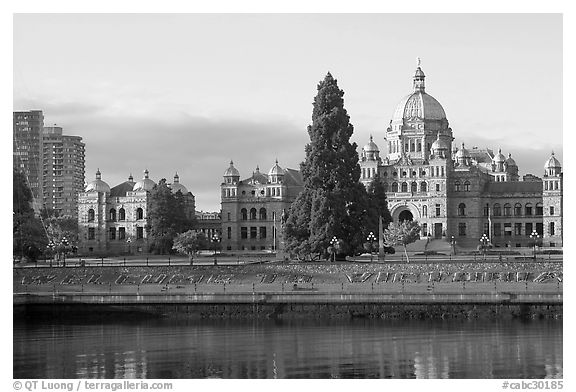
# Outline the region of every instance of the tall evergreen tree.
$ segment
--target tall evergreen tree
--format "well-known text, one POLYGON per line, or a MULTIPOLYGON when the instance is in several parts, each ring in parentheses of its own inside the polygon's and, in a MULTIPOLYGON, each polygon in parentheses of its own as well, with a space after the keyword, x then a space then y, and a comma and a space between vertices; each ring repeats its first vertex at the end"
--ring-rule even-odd
POLYGON ((365 238, 371 231, 375 236, 379 231, 379 217, 382 217, 383 227, 386 228, 392 220, 391 214, 390 214, 386 197, 386 191, 382 179, 378 176, 376 176, 367 188, 368 206, 367 212, 364 223, 364 234, 365 238))
POLYGON ((354 127, 350 124, 348 114, 344 107, 343 92, 338 86, 336 81, 329 72, 318 86, 318 92, 313 102, 312 124, 307 127, 311 142, 305 147, 306 159, 301 165, 301 170, 304 181, 304 189, 292 205, 285 227, 285 242, 287 252, 301 256, 310 255, 327 256, 327 249, 333 236, 340 240, 340 253, 351 254, 362 246, 362 221, 366 211, 367 204, 365 188, 359 183, 360 173, 356 143, 349 143, 354 127))
POLYGON ((24 174, 14 169, 13 174, 13 253, 14 257, 21 261, 25 258, 32 261, 36 260, 45 250, 48 242, 45 230, 41 222, 36 216, 32 207, 33 199, 32 193, 26 181, 24 174))
POLYGON ((184 197, 181 192, 173 193, 166 183, 166 179, 161 179, 150 193, 150 204, 148 208, 147 221, 147 225, 148 235, 151 251, 162 254, 170 253, 173 247, 173 241, 176 236, 181 233, 192 229, 195 223, 195 218, 190 219, 186 214, 185 201, 184 197))

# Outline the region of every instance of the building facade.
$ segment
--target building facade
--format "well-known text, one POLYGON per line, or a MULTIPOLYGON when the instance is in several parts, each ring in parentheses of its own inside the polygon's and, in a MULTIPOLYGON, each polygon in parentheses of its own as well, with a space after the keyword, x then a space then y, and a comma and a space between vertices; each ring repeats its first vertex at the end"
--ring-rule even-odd
POLYGON ((44 208, 57 216, 67 215, 76 218, 78 210, 77 204, 78 200, 78 194, 83 191, 85 178, 85 146, 80 136, 63 135, 62 127, 53 127, 44 127, 42 141, 43 145, 42 164, 43 171, 42 176, 42 201, 44 208))
POLYGON ((464 144, 458 147, 452 145, 454 137, 444 110, 438 101, 426 92, 424 74, 419 65, 413 78, 413 92, 404 97, 397 106, 385 136, 387 153, 381 158, 379 148, 374 142, 372 136, 361 152, 361 181, 367 186, 377 175, 382 179, 387 190, 388 206, 394 221, 417 220, 422 226, 421 236, 434 240, 454 241, 462 247, 476 247, 482 235, 486 234, 494 247, 520 247, 532 244, 536 232, 543 246, 562 246, 562 171, 560 163, 553 155, 544 163, 544 180, 532 175, 524 176, 523 181, 519 180, 518 167, 510 153, 506 158, 500 150, 496 154, 490 149, 466 148, 464 144))
POLYGON ((39 211, 42 204, 42 144, 44 121, 43 111, 38 110, 24 111, 13 112, 13 168, 21 171, 26 175, 34 200, 34 210, 39 211))
POLYGON ((268 174, 261 173, 258 166, 249 178, 240 180, 240 173, 234 166, 232 161, 224 174, 224 180, 221 186, 222 251, 276 251, 282 248, 283 241, 281 227, 291 204, 303 189, 303 183, 300 171, 281 168, 276 160, 275 165, 269 170, 268 174))
MULTIPOLYGON (((135 183, 131 174, 128 180, 112 188, 102 180, 100 171, 98 169, 95 179, 86 186, 85 190, 78 195, 79 250, 80 254, 89 255, 145 254, 149 252, 148 234, 146 228, 148 212, 150 204, 150 192, 157 185, 149 176, 149 172, 145 169, 143 178, 135 183)), ((172 184, 168 184, 173 193, 180 192, 185 196, 187 217, 192 218, 195 214, 195 198, 180 181, 177 173, 172 184)))

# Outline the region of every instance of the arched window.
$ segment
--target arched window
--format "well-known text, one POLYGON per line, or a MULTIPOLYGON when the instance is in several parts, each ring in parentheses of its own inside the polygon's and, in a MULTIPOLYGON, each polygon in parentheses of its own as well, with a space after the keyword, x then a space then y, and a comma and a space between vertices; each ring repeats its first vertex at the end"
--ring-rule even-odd
POLYGON ((466 214, 466 205, 464 203, 460 203, 458 207, 458 215, 461 216, 465 216, 466 214))
POLYGON ((538 202, 536 205, 535 215, 538 216, 542 216, 543 214, 543 207, 542 203, 538 202))
POLYGON ((136 219, 138 220, 143 219, 143 210, 142 208, 138 208, 136 211, 136 219))
POLYGON ((522 205, 519 203, 515 203, 514 208, 514 215, 517 216, 521 216, 522 214, 522 205))
POLYGON ((89 209, 88 212, 88 221, 90 222, 94 221, 95 217, 95 213, 93 209, 89 209))
POLYGON ((454 184, 454 189, 457 193, 458 192, 461 190, 461 185, 459 181, 456 181, 454 184))
POLYGON ((120 208, 120 210, 118 212, 118 220, 120 221, 124 221, 126 218, 125 210, 124 208, 120 208))
POLYGON ((259 219, 262 220, 266 220, 267 218, 267 212, 265 208, 261 208, 259 211, 259 219))
POLYGON ((388 192, 388 184, 387 182, 383 182, 383 186, 384 192, 388 192))
POLYGON ((422 213, 423 217, 427 217, 427 207, 425 204, 422 208, 422 213))
POLYGON ((116 210, 113 208, 112 208, 109 213, 109 219, 112 221, 116 221, 116 210))
POLYGON ((408 192, 408 184, 405 182, 404 181, 401 185, 401 192, 408 192))
POLYGON ((246 219, 247 221, 247 210, 244 208, 242 208, 241 211, 241 220, 245 221, 246 219))
POLYGON ((394 182, 392 184, 392 192, 398 192, 398 183, 394 182))
POLYGON ((469 181, 465 181, 464 186, 464 190, 465 192, 469 192, 470 190, 470 183, 469 181))
POLYGON ((250 211, 250 220, 256 220, 257 212, 258 211, 254 208, 253 207, 250 211))
POLYGON ((425 182, 421 182, 420 187, 420 191, 423 192, 427 192, 427 183, 425 182))
POLYGON ((411 185, 411 192, 413 193, 417 193, 417 184, 416 182, 412 182, 411 185))
POLYGON ((507 203, 505 204, 504 205, 504 216, 511 216, 511 205, 507 203))
POLYGON ((533 214, 533 208, 531 203, 527 203, 525 206, 525 215, 528 216, 532 216, 533 214))
POLYGON ((495 203, 493 207, 493 215, 496 216, 501 216, 501 207, 499 203, 495 203))

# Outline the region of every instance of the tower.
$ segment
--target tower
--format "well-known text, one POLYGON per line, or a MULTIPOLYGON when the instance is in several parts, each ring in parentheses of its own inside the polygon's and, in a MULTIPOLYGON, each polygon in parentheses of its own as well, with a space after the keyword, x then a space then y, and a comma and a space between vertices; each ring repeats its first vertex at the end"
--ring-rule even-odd
POLYGON ((544 246, 563 246, 563 175, 561 165, 552 152, 551 156, 546 162, 544 166, 543 187, 543 196, 542 200, 543 206, 543 212, 544 246))

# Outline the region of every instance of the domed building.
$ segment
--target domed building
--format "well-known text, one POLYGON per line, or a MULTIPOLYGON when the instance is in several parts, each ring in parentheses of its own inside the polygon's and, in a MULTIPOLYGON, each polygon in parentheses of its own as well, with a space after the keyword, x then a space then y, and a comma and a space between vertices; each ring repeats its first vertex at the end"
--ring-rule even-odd
MULTIPOLYGON (((111 188, 102 180, 100 170, 96 171, 96 179, 87 184, 84 192, 78 193, 79 254, 96 256, 147 253, 148 249, 147 233, 145 229, 150 200, 150 193, 157 184, 149 177, 149 173, 146 168, 141 179, 135 183, 131 173, 127 180, 111 188)), ((167 184, 173 193, 180 192, 185 197, 186 205, 186 214, 191 218, 195 216, 195 197, 184 185, 180 184, 178 175, 176 172, 173 184, 167 184)))
POLYGON ((462 247, 473 248, 477 246, 482 235, 486 233, 494 247, 521 247, 529 245, 532 241, 529 235, 536 231, 544 246, 562 246, 562 171, 560 162, 552 155, 545 163, 544 180, 528 174, 520 181, 517 164, 509 153, 507 159, 499 148, 497 155, 491 149, 466 148, 463 142, 459 148, 452 145, 454 138, 444 109, 438 101, 426 92, 424 73, 418 63, 412 82, 412 92, 400 100, 393 113, 392 118, 383 138, 386 154, 379 149, 372 136, 360 153, 361 180, 367 187, 378 175, 387 190, 388 205, 394 221, 409 219, 417 220, 422 226, 421 236, 428 239, 427 244, 437 242, 446 244, 453 240, 462 247))
POLYGON ((291 204, 303 188, 303 181, 299 171, 287 168, 282 168, 276 160, 274 165, 270 169, 267 174, 261 173, 258 165, 250 177, 240 180, 240 174, 231 161, 229 167, 225 170, 221 187, 221 214, 222 230, 221 243, 223 251, 275 251, 282 245, 282 232, 281 228, 284 211, 288 211, 291 204))

